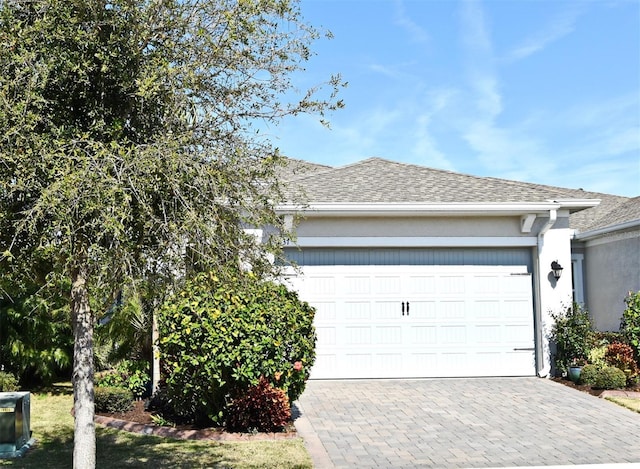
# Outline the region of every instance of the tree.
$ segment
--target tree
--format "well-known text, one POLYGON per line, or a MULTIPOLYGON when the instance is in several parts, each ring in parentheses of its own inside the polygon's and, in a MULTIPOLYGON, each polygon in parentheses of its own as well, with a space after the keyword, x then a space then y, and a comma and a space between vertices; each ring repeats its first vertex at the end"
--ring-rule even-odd
POLYGON ((2 265, 2 274, 0 278, 0 363, 5 370, 13 373, 18 377, 23 387, 34 384, 50 384, 54 378, 68 373, 71 367, 73 346, 68 298, 69 282, 60 272, 55 272, 45 250, 38 250, 22 260, 30 267, 27 271, 12 263, 2 265))
POLYGON ((297 96, 291 77, 310 57, 309 46, 319 33, 303 21, 296 0, 4 0, 0 2, 0 211, 2 263, 12 262, 30 270, 22 261, 38 249, 51 252, 55 271, 64 272, 71 286, 69 293, 74 335, 73 374, 75 422, 73 467, 95 467, 95 439, 93 396, 93 340, 94 312, 107 310, 123 287, 135 289, 138 282, 150 275, 165 278, 165 286, 187 272, 236 264, 240 255, 259 273, 271 269, 264 251, 276 249, 281 240, 276 236, 260 246, 243 230, 248 227, 282 225, 273 209, 281 194, 275 172, 281 159, 268 140, 261 137, 255 126, 257 121, 276 125, 281 118, 305 112, 322 112, 342 106, 335 95, 342 82, 333 76, 326 85, 297 96))

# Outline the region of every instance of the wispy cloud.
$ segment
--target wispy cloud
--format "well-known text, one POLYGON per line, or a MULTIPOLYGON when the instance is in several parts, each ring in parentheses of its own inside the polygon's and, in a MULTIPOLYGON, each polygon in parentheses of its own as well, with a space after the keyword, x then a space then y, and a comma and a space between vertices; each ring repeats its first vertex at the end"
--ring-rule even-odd
POLYGON ((427 100, 424 108, 420 111, 416 112, 415 122, 413 123, 412 140, 413 144, 411 149, 413 159, 420 164, 436 168, 454 170, 454 165, 438 147, 437 138, 434 136, 433 127, 434 120, 441 118, 441 112, 447 109, 457 94, 457 90, 450 88, 445 88, 433 90, 427 94, 427 100))
POLYGON ((509 125, 499 124, 504 108, 499 69, 494 53, 490 24, 480 1, 468 0, 462 4, 460 18, 461 42, 466 56, 466 99, 458 103, 458 130, 460 137, 464 140, 488 175, 519 180, 531 180, 535 175, 554 170, 556 166, 554 160, 543 158, 547 153, 542 142, 525 128, 513 122, 509 125))
POLYGON ((396 8, 395 7, 394 23, 404 29, 409 35, 412 41, 420 43, 430 43, 430 37, 427 31, 418 25, 408 14, 403 1, 401 0, 396 0, 395 4, 396 8))
POLYGON ((563 11, 557 15, 546 25, 541 29, 523 41, 508 52, 506 56, 506 61, 513 61, 525 58, 542 50, 552 43, 557 41, 573 32, 577 21, 582 12, 581 4, 575 3, 567 3, 568 7, 563 11))
POLYGON ((462 44, 466 53, 468 81, 474 92, 473 100, 481 117, 487 119, 492 119, 498 116, 502 110, 502 100, 499 90, 499 82, 495 68, 491 36, 482 6, 479 1, 469 0, 463 3, 461 13, 461 22, 462 44))

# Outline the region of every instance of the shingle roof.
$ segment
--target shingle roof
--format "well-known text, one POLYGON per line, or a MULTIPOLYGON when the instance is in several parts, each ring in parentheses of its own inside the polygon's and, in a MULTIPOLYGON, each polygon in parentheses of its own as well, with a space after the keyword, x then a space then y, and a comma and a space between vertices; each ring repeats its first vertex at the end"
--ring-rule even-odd
POLYGON ((636 197, 630 199, 613 201, 609 200, 609 206, 601 209, 589 224, 586 224, 580 232, 590 231, 602 228, 611 227, 633 221, 640 220, 640 197, 636 197))
POLYGON ((318 164, 297 159, 287 158, 279 169, 280 175, 284 181, 293 181, 293 180, 311 175, 320 171, 332 170, 332 166, 318 164))
POLYGON ((612 213, 616 213, 616 220, 628 216, 640 218, 635 210, 640 202, 632 203, 630 208, 624 207, 635 199, 607 194, 487 177, 480 177, 377 158, 369 158, 350 165, 334 168, 318 165, 308 166, 306 172, 299 172, 293 177, 289 177, 288 198, 292 201, 303 200, 307 203, 461 203, 498 203, 543 202, 555 199, 601 199, 601 204, 596 207, 571 214, 571 226, 581 231, 596 229, 607 223, 612 213))

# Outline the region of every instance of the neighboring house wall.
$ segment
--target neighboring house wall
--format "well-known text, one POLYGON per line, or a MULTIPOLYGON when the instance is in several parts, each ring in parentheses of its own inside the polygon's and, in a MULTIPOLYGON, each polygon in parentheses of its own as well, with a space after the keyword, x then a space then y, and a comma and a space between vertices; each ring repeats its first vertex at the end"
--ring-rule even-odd
POLYGON ((585 246, 585 260, 586 306, 594 320, 594 326, 597 330, 606 331, 618 331, 622 314, 625 308, 624 299, 630 291, 640 291, 640 229, 626 231, 613 233, 597 238, 586 241, 585 246))

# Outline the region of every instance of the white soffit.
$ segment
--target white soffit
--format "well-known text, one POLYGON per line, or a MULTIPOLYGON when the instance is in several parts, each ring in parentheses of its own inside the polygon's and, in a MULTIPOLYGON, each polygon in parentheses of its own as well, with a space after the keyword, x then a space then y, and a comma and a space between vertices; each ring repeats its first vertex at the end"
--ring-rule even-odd
POLYGON ((411 215, 434 216, 466 216, 470 215, 479 216, 506 216, 523 215, 535 213, 546 213, 550 210, 558 210, 565 207, 559 203, 550 201, 539 203, 441 203, 437 204, 425 203, 391 203, 387 204, 373 203, 312 203, 307 205, 289 204, 280 205, 276 210, 281 213, 303 213, 306 217, 321 216, 394 216, 411 215))

